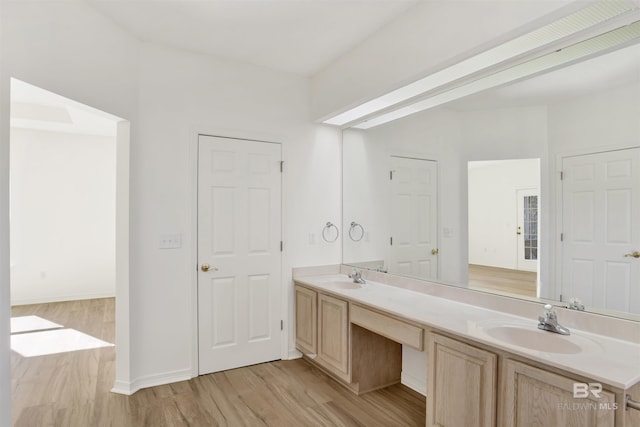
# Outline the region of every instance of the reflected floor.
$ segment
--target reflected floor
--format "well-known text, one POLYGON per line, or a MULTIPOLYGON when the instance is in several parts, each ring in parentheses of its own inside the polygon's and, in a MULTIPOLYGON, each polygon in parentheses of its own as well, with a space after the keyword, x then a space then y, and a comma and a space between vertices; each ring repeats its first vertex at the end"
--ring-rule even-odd
POLYGON ((537 272, 532 272, 519 270, 515 270, 486 266, 469 264, 468 278, 469 288, 471 289, 495 292, 531 297, 536 297, 537 277, 537 272))

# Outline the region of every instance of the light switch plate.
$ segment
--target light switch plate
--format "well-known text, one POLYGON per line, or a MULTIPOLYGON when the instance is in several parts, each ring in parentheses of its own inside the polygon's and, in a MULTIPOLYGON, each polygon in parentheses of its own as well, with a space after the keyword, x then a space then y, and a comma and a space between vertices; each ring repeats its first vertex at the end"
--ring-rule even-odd
POLYGON ((181 247, 181 234, 160 234, 159 247, 161 249, 175 249, 181 247))

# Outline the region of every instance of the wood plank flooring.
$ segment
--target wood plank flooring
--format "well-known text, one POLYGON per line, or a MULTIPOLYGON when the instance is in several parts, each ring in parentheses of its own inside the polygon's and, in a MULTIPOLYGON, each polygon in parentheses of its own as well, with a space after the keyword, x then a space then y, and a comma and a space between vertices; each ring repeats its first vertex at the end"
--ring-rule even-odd
MULTIPOLYGON (((13 426, 71 426, 75 427, 94 426, 154 426, 423 426, 425 422, 425 397, 401 385, 357 396, 303 360, 277 361, 198 377, 192 380, 140 390, 131 397, 110 393, 115 375, 115 348, 97 349, 26 358, 12 351, 13 426)), ((114 299, 91 300, 20 306, 12 308, 13 316, 36 315, 112 343, 114 339, 114 299)))
POLYGON ((485 290, 507 294, 531 297, 536 297, 537 289, 537 272, 532 272, 519 270, 515 270, 479 265, 470 264, 468 272, 468 284, 470 289, 485 290))

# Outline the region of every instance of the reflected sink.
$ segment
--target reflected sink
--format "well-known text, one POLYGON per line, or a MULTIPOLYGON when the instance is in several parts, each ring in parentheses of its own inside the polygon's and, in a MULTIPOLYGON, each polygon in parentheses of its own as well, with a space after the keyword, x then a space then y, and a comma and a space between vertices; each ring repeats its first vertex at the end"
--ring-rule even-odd
POLYGON ((523 326, 513 326, 503 325, 484 328, 486 334, 499 341, 509 344, 543 352, 565 354, 572 354, 579 353, 583 350, 581 346, 575 343, 571 337, 540 330, 532 327, 528 328, 523 326))

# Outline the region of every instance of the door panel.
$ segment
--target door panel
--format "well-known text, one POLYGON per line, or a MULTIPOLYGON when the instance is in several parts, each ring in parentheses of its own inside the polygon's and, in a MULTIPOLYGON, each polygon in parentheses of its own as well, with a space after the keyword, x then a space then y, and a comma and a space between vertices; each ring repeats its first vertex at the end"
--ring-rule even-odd
POLYGON ((390 271, 399 274, 428 279, 438 278, 437 251, 438 247, 437 232, 437 163, 433 161, 391 156, 391 166, 392 170, 391 183, 392 198, 391 209, 391 230, 392 236, 390 252, 390 271))
POLYGON ((281 342, 280 337, 281 254, 280 250, 281 230, 281 204, 280 145, 260 142, 205 136, 199 136, 198 197, 198 318, 199 342, 199 372, 203 374, 279 359, 281 342), (205 264, 211 266, 207 272, 202 269, 205 264))
POLYGON ((563 158, 562 195, 563 199, 562 288, 561 292, 564 300, 574 297, 579 298, 587 306, 636 313, 640 313, 640 291, 637 285, 640 281, 640 259, 625 255, 640 250, 640 227, 633 223, 640 217, 640 148, 636 148, 563 158))

